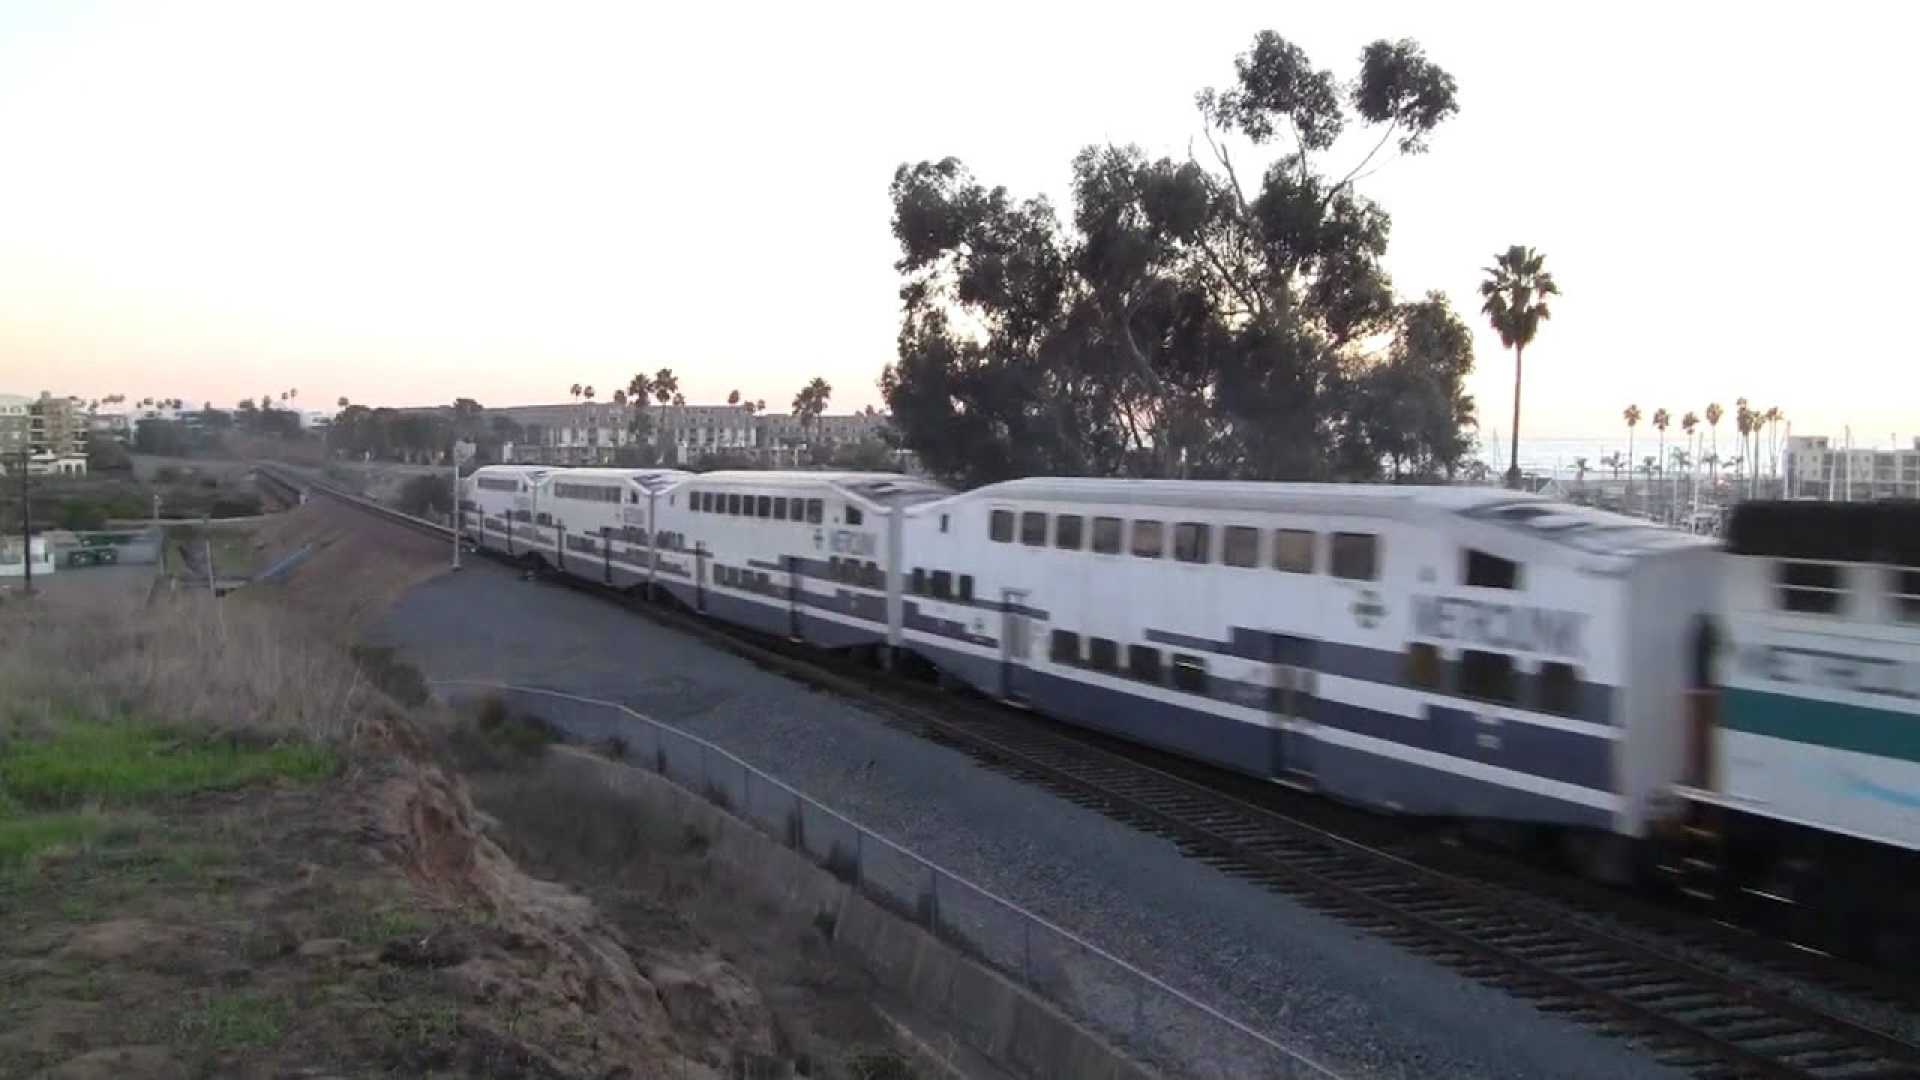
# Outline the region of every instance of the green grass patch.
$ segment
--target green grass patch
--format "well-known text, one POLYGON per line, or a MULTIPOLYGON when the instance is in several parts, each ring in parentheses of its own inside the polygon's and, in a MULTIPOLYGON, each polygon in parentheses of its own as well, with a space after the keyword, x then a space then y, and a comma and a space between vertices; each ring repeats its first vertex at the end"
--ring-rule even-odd
POLYGON ((44 852, 56 849, 86 847, 106 829, 108 821, 103 815, 87 813, 60 813, 15 816, 10 818, 0 818, 0 869, 17 866, 44 852))
POLYGON ((125 804, 149 798, 235 788, 274 778, 312 782, 334 775, 340 758, 331 747, 308 744, 246 745, 237 739, 196 737, 130 724, 74 723, 48 739, 13 742, 0 758, 0 787, 20 808, 68 808, 86 803, 125 804))
POLYGON ((282 1037, 289 1010, 288 1003, 280 998, 246 993, 216 994, 202 1006, 187 1013, 181 1020, 182 1035, 222 1050, 270 1046, 282 1037))

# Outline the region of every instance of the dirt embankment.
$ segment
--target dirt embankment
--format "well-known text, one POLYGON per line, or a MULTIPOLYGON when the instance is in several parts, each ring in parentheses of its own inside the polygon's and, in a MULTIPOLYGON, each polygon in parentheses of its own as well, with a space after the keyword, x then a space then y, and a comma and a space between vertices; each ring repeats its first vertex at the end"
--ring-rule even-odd
POLYGON ((266 555, 313 543, 316 552, 285 587, 252 587, 217 603, 200 593, 136 600, 113 610, 58 610, 50 602, 0 611, 0 1074, 85 1078, 167 1076, 899 1077, 912 1075, 884 1043, 884 1026, 860 1008, 865 986, 801 928, 759 920, 703 869, 699 838, 663 835, 625 819, 589 818, 538 781, 539 732, 512 723, 445 716, 407 700, 417 688, 393 663, 354 664, 341 633, 438 568, 443 551, 402 530, 378 536, 319 502, 276 522, 266 555), (582 882, 604 907, 566 885, 528 875, 508 849, 582 882), (477 811, 461 768, 474 769, 501 818, 477 811))

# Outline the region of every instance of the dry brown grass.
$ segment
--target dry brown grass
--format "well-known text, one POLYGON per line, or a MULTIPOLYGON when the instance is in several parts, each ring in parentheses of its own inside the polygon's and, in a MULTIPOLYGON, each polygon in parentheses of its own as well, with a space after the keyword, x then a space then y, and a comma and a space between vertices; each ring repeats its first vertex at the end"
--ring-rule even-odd
POLYGON ((360 672, 341 644, 296 613, 267 604, 217 600, 197 591, 152 596, 89 591, 47 594, 0 609, 0 704, 14 721, 45 731, 62 723, 137 719, 170 727, 338 742, 348 741, 370 715, 385 716, 391 708, 360 672))

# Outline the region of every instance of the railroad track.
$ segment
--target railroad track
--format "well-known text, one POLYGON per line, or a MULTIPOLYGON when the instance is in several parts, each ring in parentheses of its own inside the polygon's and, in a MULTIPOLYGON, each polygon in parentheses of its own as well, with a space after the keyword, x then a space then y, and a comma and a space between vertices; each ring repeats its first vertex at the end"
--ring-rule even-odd
MULTIPOLYGON (((766 665, 881 707, 890 719, 1143 830, 1169 838, 1197 859, 1354 925, 1554 1013, 1644 1046, 1662 1063, 1705 1077, 1813 1077, 1829 1080, 1920 1078, 1920 1046, 1595 927, 1568 920, 1565 912, 1462 877, 1454 876, 1215 790, 964 698, 943 699, 938 709, 913 694, 874 688, 871 680, 832 670, 776 641, 757 642, 694 618, 654 609, 648 615, 766 665)), ((336 487, 262 466, 274 483, 319 492, 401 525, 447 539, 451 530, 395 511, 336 487)))

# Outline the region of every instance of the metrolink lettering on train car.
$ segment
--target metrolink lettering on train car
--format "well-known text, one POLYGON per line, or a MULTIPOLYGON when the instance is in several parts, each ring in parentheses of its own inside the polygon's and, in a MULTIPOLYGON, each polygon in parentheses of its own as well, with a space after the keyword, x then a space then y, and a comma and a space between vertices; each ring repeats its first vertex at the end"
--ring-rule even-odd
POLYGON ((865 557, 874 555, 878 548, 876 534, 841 529, 815 530, 815 548, 824 548, 835 554, 865 557))
POLYGON ((1415 634, 1420 638, 1454 641, 1500 650, 1537 653, 1578 658, 1584 656, 1583 635, 1588 613, 1490 602, 1447 596, 1414 596, 1415 634))
POLYGON ((1772 682, 1811 685, 1920 701, 1920 665, 1886 657, 1862 657, 1829 651, 1774 645, 1753 645, 1740 650, 1741 665, 1749 674, 1772 682))

